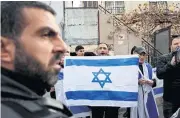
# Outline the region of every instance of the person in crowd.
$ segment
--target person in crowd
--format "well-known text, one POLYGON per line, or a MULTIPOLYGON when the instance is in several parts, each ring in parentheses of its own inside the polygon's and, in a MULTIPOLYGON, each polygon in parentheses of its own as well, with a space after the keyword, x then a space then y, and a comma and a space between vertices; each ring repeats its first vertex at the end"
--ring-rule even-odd
POLYGON ((132 109, 127 112, 131 112, 129 116, 127 117, 136 118, 157 118, 159 117, 159 113, 158 112, 156 103, 154 98, 153 93, 152 87, 155 87, 156 85, 155 74, 154 76, 153 71, 151 65, 147 62, 146 61, 147 53, 144 47, 140 47, 134 46, 131 51, 132 54, 137 54, 139 57, 139 77, 138 84, 139 82, 138 97, 138 107, 134 108, 130 108, 132 109))
POLYGON ((171 44, 171 51, 169 54, 165 54, 159 57, 157 63, 157 75, 158 79, 163 79, 164 85, 163 83, 164 87, 163 100, 164 98, 163 106, 163 110, 164 116, 165 118, 169 118, 171 117, 173 113, 175 113, 180 106, 180 93, 179 95, 180 87, 180 59, 179 61, 178 59, 176 63, 176 55, 178 49, 179 51, 180 47, 180 35, 177 35, 173 37, 171 44))
POLYGON ((84 56, 84 47, 82 45, 79 45, 75 48, 76 56, 84 56))
POLYGON ((55 11, 49 6, 37 1, 2 1, 1 4, 1 114, 1 118, 50 118, 54 117, 59 118, 68 118, 72 117, 72 113, 68 109, 66 106, 50 98, 43 98, 42 95, 52 87, 57 81, 57 76, 61 68, 60 65, 60 61, 62 57, 66 51, 66 45, 61 38, 60 31, 58 24, 56 24, 55 15, 55 11))
MULTIPOLYGON (((118 118, 118 115, 119 107, 112 107, 102 106, 94 107, 95 106, 91 107, 92 111, 92 118, 118 118)), ((109 52, 108 45, 105 43, 100 43, 98 46, 97 52, 98 56, 109 56, 109 52)))
MULTIPOLYGON (((140 59, 139 62, 139 68, 141 72, 143 75, 144 77, 144 70, 146 69, 143 69, 148 67, 150 71, 149 73, 148 71, 149 75, 152 71, 152 67, 146 62, 145 62, 146 58, 147 54, 145 48, 144 47, 140 47, 134 46, 131 50, 131 54, 133 55, 134 54, 138 54, 140 59), (145 64, 146 63, 147 66, 143 66, 144 62, 145 64)), ((130 118, 130 108, 127 108, 127 111, 123 114, 123 118, 124 117, 130 118)), ((153 88, 154 87, 156 86, 156 80, 151 78, 152 80, 153 81, 150 80, 152 82, 152 85, 150 84, 153 88)), ((142 83, 141 84, 141 80, 139 80, 139 84, 144 85, 142 84, 146 84, 146 82, 142 83)), ((148 82, 149 80, 145 80, 148 82)))

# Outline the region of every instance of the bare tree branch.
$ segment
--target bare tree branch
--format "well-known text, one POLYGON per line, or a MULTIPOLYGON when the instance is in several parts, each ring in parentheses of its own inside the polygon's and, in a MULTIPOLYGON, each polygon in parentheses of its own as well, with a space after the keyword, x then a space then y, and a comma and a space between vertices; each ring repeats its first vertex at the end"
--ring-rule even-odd
MULTIPOLYGON (((161 28, 172 26, 171 29, 171 34, 180 34, 180 9, 177 4, 172 4, 175 6, 164 6, 160 4, 156 4, 151 6, 147 4, 142 5, 140 4, 137 9, 136 9, 129 13, 124 14, 119 17, 118 18, 124 23, 116 23, 116 28, 121 27, 122 24, 127 26, 129 27, 136 32, 144 37, 150 37, 150 36, 156 27, 158 26, 161 28)), ((116 33, 116 30, 115 31, 116 33)))

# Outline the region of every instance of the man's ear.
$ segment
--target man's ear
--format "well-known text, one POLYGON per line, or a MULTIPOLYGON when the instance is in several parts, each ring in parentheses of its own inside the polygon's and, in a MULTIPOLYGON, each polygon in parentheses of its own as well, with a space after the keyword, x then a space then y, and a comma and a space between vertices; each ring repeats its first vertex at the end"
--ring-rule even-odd
POLYGON ((12 69, 13 67, 14 56, 15 54, 14 55, 15 51, 15 46, 13 41, 7 38, 1 36, 1 66, 2 66, 6 68, 12 69))

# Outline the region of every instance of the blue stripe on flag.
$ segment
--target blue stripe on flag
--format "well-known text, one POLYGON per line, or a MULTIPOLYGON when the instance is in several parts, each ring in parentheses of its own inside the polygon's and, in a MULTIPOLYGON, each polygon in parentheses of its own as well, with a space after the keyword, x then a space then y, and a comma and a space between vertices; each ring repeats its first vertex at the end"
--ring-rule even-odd
POLYGON ((59 80, 61 80, 65 77, 64 76, 63 72, 59 72, 58 77, 59 80))
POLYGON ((134 65, 138 65, 139 61, 139 59, 137 58, 120 58, 118 59, 91 59, 93 60, 87 59, 67 59, 66 62, 66 66, 74 66, 72 65, 77 66, 102 66, 100 67, 105 66, 127 66, 134 65))
POLYGON ((158 87, 160 88, 154 88, 153 90, 155 95, 160 94, 164 93, 163 92, 163 87, 158 87))
POLYGON ((69 99, 76 100, 85 99, 88 100, 107 100, 122 101, 137 101, 138 95, 138 93, 136 92, 132 92, 116 91, 68 91, 67 93, 66 91, 66 96, 69 101, 69 99))

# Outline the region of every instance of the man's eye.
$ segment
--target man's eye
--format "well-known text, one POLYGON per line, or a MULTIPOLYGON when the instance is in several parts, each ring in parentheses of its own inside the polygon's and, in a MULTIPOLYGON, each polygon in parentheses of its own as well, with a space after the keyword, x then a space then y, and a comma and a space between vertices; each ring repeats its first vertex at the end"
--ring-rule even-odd
POLYGON ((47 33, 46 33, 42 36, 49 37, 54 37, 56 34, 53 32, 49 32, 47 33))

